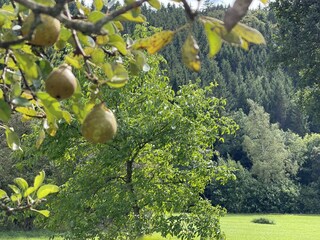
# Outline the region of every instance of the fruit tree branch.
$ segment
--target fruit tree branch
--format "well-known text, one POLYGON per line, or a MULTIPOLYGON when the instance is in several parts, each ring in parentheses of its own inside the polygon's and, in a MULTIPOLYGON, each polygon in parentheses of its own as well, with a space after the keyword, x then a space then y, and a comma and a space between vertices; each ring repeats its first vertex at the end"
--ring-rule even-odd
POLYGON ((108 33, 103 28, 104 25, 124 13, 141 6, 143 3, 149 0, 140 0, 124 6, 119 9, 112 12, 101 19, 95 23, 87 22, 82 20, 70 19, 66 15, 62 13, 65 4, 72 0, 63 0, 57 1, 56 5, 52 7, 48 7, 37 3, 31 0, 13 0, 30 9, 35 13, 40 13, 49 15, 56 18, 64 24, 66 28, 73 29, 81 32, 88 35, 95 34, 101 35, 105 35, 108 33))

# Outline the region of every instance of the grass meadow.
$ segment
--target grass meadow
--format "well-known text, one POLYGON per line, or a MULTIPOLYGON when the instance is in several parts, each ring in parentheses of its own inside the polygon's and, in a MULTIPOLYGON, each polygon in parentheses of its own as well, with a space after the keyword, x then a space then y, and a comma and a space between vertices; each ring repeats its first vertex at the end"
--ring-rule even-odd
POLYGON ((280 214, 272 215, 250 215, 229 214, 221 220, 221 225, 222 229, 226 234, 228 240, 320 240, 320 215, 290 215, 286 214, 284 215, 280 214), (260 218, 266 218, 275 222, 273 224, 262 224, 252 223, 251 220, 260 218))
MULTIPOLYGON (((226 233, 227 240, 320 240, 320 215, 292 215, 284 214, 286 215, 278 214, 229 214, 221 219, 222 230, 226 233), (253 223, 252 220, 261 218, 265 218, 274 222, 274 224, 261 224, 253 223)), ((51 235, 50 233, 42 231, 28 232, 11 232, 0 232, 0 240, 48 240, 51 235)), ((158 233, 151 236, 144 237, 143 240, 165 240, 158 233)), ((176 238, 168 237, 167 240, 179 240, 176 238)), ((61 240, 61 238, 54 237, 54 240, 61 240)))

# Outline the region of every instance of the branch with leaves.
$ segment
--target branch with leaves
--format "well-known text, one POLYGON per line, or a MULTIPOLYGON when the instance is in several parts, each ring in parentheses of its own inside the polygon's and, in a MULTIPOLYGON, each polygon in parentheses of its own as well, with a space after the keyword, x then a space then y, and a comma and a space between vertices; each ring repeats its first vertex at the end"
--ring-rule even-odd
POLYGON ((9 188, 14 192, 9 196, 4 190, 0 189, 0 207, 8 216, 14 212, 30 210, 41 214, 47 217, 49 217, 50 212, 47 210, 40 210, 36 208, 42 203, 46 201, 46 197, 51 194, 59 192, 59 187, 55 185, 51 184, 43 184, 45 177, 45 173, 46 172, 42 171, 35 177, 33 186, 29 186, 26 180, 22 178, 15 178, 14 181, 15 184, 9 184, 9 188))

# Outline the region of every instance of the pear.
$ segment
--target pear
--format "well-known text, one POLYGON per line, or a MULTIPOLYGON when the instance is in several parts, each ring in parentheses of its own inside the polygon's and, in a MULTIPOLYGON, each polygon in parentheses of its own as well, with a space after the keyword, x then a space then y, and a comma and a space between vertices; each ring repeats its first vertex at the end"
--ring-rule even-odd
MULTIPOLYGON (((32 40, 31 38, 30 43, 34 45, 46 47, 47 46, 51 46, 58 40, 60 33, 61 26, 60 21, 50 16, 42 14, 40 14, 41 23, 37 26, 33 33, 32 40)), ((21 29, 22 33, 23 36, 27 36, 34 21, 34 15, 32 12, 25 20, 23 24, 21 29)))
POLYGON ((48 94, 54 98, 58 99, 56 100, 61 100, 69 98, 73 95, 77 87, 77 80, 72 71, 71 67, 67 64, 63 64, 58 68, 52 71, 49 75, 45 82, 45 89, 48 94))
POLYGON ((81 130, 84 138, 90 142, 95 143, 104 143, 112 139, 115 135, 117 131, 117 122, 115 117, 112 111, 106 107, 104 103, 100 103, 93 108, 87 115, 84 120, 81 130))

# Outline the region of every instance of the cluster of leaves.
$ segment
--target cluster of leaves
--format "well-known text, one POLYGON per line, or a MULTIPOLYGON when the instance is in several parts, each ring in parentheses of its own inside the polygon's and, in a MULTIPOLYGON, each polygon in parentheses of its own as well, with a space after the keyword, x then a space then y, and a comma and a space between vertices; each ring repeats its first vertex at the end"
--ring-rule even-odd
POLYGON ((41 214, 45 216, 45 217, 49 217, 49 210, 42 210, 36 209, 38 205, 45 201, 47 196, 53 193, 57 193, 59 191, 59 187, 55 185, 51 184, 43 184, 45 177, 45 173, 46 172, 42 171, 34 178, 34 182, 33 186, 29 186, 28 182, 24 179, 20 177, 14 179, 14 184, 9 184, 8 187, 14 192, 9 196, 5 190, 0 189, 0 209, 4 210, 7 215, 17 211, 21 211, 30 210, 41 214))

